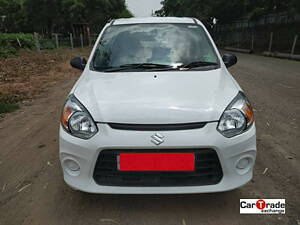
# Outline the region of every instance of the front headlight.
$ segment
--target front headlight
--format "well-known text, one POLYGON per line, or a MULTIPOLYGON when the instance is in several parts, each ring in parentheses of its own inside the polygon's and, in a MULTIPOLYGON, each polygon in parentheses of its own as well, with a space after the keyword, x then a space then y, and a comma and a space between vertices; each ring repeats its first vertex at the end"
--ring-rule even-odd
POLYGON ((240 134, 244 132, 251 127, 251 126, 254 122, 254 116, 252 108, 250 103, 244 93, 240 92, 238 94, 225 110, 220 119, 217 129, 224 136, 229 138, 240 134))
POLYGON ((63 109, 61 117, 61 124, 64 129, 69 133, 74 136, 84 139, 88 139, 95 135, 96 134, 98 130, 96 125, 91 116, 84 106, 79 102, 73 94, 68 97, 68 98, 63 108, 63 109))

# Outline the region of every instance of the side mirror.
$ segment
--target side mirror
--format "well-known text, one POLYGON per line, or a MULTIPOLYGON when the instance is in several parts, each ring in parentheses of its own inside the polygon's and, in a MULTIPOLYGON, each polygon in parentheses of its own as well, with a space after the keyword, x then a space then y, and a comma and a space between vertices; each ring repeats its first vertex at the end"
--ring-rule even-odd
POLYGON ((70 65, 74 68, 81 70, 84 70, 85 66, 86 66, 87 62, 85 58, 81 56, 77 56, 75 57, 70 61, 70 65))
POLYGON ((228 68, 236 64, 237 62, 237 57, 233 54, 224 54, 222 58, 223 61, 227 68, 228 68))

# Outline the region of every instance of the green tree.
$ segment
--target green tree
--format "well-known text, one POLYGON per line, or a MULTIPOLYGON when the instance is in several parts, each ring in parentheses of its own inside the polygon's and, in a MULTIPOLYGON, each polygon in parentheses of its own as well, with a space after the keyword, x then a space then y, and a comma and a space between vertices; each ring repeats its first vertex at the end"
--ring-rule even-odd
POLYGON ((58 24, 60 20, 60 6, 61 1, 59 0, 26 0, 25 2, 28 24, 29 24, 31 29, 29 30, 32 32, 34 31, 46 34, 51 37, 51 35, 56 24, 58 24))
POLYGON ((58 32, 65 33, 71 31, 72 24, 77 23, 88 23, 94 31, 98 32, 107 21, 112 18, 131 17, 132 15, 126 7, 125 0, 0 0, 0 16, 5 15, 4 25, 0 17, 0 27, 3 31, 5 26, 7 32, 37 32, 45 34, 51 37, 53 32, 58 32))
POLYGON ((26 26, 26 13, 23 4, 23 2, 19 0, 0 0, 0 27, 3 31, 12 32, 16 32, 22 29, 26 26))
POLYGON ((113 18, 127 17, 131 17, 132 15, 127 9, 124 0, 62 0, 61 5, 61 13, 63 18, 64 18, 62 22, 65 27, 69 27, 74 23, 90 23, 92 30, 97 31, 110 19, 113 18))
POLYGON ((295 14, 300 12, 300 0, 229 0, 183 0, 163 0, 162 3, 163 7, 155 13, 159 16, 181 16, 196 17, 202 20, 203 22, 210 23, 212 17, 218 18, 219 23, 229 23, 241 18, 256 19, 263 15, 270 14, 268 13, 286 12, 291 15, 295 15, 295 14))

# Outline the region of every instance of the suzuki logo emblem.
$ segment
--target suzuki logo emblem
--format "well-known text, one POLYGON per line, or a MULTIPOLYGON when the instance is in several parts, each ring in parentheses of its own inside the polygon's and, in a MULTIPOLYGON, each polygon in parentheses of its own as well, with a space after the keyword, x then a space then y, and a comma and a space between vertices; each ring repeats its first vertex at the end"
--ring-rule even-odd
POLYGON ((160 145, 161 144, 165 141, 163 140, 164 136, 158 133, 156 133, 150 137, 152 138, 151 141, 152 143, 156 145, 160 145))

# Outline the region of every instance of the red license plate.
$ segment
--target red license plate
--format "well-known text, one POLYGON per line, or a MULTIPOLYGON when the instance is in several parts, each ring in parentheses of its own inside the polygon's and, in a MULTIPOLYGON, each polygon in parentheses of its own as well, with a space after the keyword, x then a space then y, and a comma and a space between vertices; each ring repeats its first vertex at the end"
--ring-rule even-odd
POLYGON ((194 162, 195 161, 194 157, 194 153, 120 153, 119 158, 119 162, 118 169, 121 171, 194 171, 195 167, 194 162))

